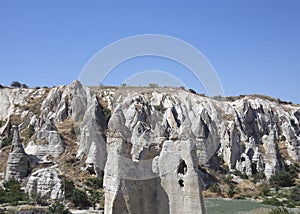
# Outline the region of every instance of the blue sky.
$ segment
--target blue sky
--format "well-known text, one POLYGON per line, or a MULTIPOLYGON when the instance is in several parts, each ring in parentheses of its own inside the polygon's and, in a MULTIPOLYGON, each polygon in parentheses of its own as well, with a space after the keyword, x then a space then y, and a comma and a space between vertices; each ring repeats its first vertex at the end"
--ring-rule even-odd
MULTIPOLYGON (((189 43, 201 51, 214 67, 222 83, 225 95, 254 94, 264 94, 300 104, 300 1, 296 0, 189 0, 185 1, 171 0, 44 0, 0 0, 0 84, 9 85, 14 79, 31 86, 50 86, 68 84, 77 78, 84 66, 93 55, 106 46, 120 39, 130 36, 141 34, 161 34, 176 37, 189 43)), ((187 87, 196 89, 200 93, 205 92, 203 88, 185 68, 169 60, 152 57, 146 57, 139 59, 133 59, 115 68, 103 83, 107 85, 119 85, 135 72, 147 70, 161 70, 169 72, 178 77, 187 87)))

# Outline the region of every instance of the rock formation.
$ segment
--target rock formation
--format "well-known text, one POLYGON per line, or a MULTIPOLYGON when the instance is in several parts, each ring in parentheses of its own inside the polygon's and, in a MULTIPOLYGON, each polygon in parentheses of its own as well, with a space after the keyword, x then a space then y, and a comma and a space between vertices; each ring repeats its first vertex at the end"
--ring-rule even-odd
POLYGON ((11 150, 8 157, 5 175, 5 180, 8 180, 7 181, 11 179, 19 180, 19 181, 28 176, 31 171, 30 163, 30 159, 28 155, 25 152, 22 143, 19 136, 19 132, 17 128, 15 126, 14 131, 13 138, 11 148, 11 150))
MULTIPOLYGON (((202 168, 220 169, 220 165, 232 171, 236 170, 250 177, 259 172, 265 174, 268 180, 278 170, 284 170, 284 159, 295 163, 300 161, 300 105, 284 103, 269 97, 254 95, 226 98, 222 99, 206 97, 176 88, 106 87, 86 87, 76 81, 68 86, 60 86, 49 89, 0 89, 0 139, 1 147, 11 134, 10 127, 18 122, 22 137, 29 126, 34 126, 35 134, 29 139, 25 139, 27 153, 38 157, 41 163, 45 163, 48 156, 52 156, 54 162, 58 167, 67 162, 65 155, 81 167, 76 170, 88 170, 100 178, 104 175, 105 199, 105 213, 204 213, 201 189, 212 183, 202 168), (64 136, 59 127, 63 127, 67 130, 76 136, 64 136), (33 106, 37 96, 40 105, 33 106)), ((16 129, 8 160, 5 179, 15 178, 20 180, 28 176, 32 167, 32 158, 25 153, 16 129)), ((40 193, 50 198, 60 198, 63 193, 59 190, 62 186, 54 186, 55 182, 60 182, 59 172, 48 168, 33 173, 27 183, 28 192, 40 193), (54 192, 49 190, 55 188, 54 192)))
POLYGON ((63 153, 65 148, 64 147, 64 143, 57 129, 51 120, 48 119, 43 125, 37 132, 35 135, 35 139, 34 140, 29 142, 25 149, 26 154, 31 154, 36 156, 40 158, 41 161, 46 161, 47 157, 51 156, 52 157, 57 157, 63 153))
POLYGON ((31 174, 28 179, 26 186, 26 191, 32 198, 49 199, 56 200, 63 199, 64 197, 64 193, 63 188, 64 190, 63 182, 59 173, 57 170, 50 168, 46 168, 44 169, 40 169, 31 174))

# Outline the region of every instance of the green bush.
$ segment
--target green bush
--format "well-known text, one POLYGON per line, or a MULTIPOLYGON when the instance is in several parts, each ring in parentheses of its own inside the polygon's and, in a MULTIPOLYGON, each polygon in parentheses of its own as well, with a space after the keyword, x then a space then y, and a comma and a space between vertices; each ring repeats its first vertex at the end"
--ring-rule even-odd
POLYGON ((75 188, 74 182, 73 181, 66 178, 64 178, 64 184, 65 194, 65 198, 68 199, 72 196, 72 193, 75 188))
POLYGON ((77 207, 86 207, 90 205, 89 200, 88 202, 88 197, 86 193, 86 192, 79 189, 74 189, 72 192, 71 196, 70 197, 70 201, 77 207))
POLYGON ((149 82, 148 87, 153 88, 158 88, 159 87, 157 83, 150 83, 149 82))
POLYGON ((21 88, 28 88, 28 86, 27 85, 23 83, 22 85, 21 83, 21 88))
POLYGON ((106 118, 107 123, 108 122, 111 116, 111 110, 107 108, 103 108, 102 110, 105 118, 106 118))
POLYGON ((209 186, 209 190, 214 193, 221 193, 221 189, 219 185, 214 183, 215 184, 213 184, 209 186))
POLYGON ((48 207, 47 213, 45 214, 71 214, 71 213, 68 208, 67 208, 62 204, 58 202, 55 203, 48 207))
POLYGON ((21 87, 21 83, 17 81, 12 81, 11 86, 11 87, 20 88, 21 87))
POLYGON ((4 189, 1 189, 0 187, 0 203, 9 203, 13 205, 17 205, 19 201, 29 201, 29 196, 21 190, 21 187, 19 182, 15 180, 9 180, 3 184, 4 189))
POLYGON ((241 172, 237 170, 235 170, 231 173, 243 179, 248 179, 248 176, 244 173, 241 172))
POLYGON ((265 204, 271 205, 274 206, 283 206, 284 204, 276 198, 265 198, 263 202, 265 204))
POLYGON ((292 189, 291 189, 290 193, 289 198, 291 201, 296 201, 294 202, 300 203, 300 185, 297 185, 297 186, 292 189))
POLYGON ((3 142, 2 147, 3 147, 11 145, 13 137, 13 136, 11 133, 9 136, 3 139, 3 142))
POLYGON ((103 191, 89 190, 89 200, 91 203, 94 209, 95 209, 97 201, 98 203, 99 201, 102 197, 103 197, 104 193, 103 191))
POLYGON ((266 178, 265 173, 263 172, 258 172, 254 174, 253 178, 253 182, 256 183, 266 178))
POLYGON ((278 208, 273 209, 267 214, 290 214, 290 213, 286 208, 282 207, 278 207, 278 208))
POLYGON ((84 183, 89 187, 93 189, 98 189, 103 188, 103 180, 104 179, 100 178, 94 177, 96 178, 87 178, 84 183))
POLYGON ((34 125, 29 125, 27 132, 28 138, 31 138, 35 133, 34 125))
POLYGON ((295 181, 295 174, 285 171, 276 171, 274 175, 272 175, 269 181, 271 186, 276 188, 283 187, 290 187, 294 185, 295 181))

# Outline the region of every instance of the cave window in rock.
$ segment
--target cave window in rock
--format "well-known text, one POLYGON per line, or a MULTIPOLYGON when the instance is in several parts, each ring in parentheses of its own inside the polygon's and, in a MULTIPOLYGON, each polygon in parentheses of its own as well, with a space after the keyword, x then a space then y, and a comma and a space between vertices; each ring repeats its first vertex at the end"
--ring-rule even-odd
POLYGON ((182 175, 186 174, 187 170, 187 166, 184 160, 181 159, 178 167, 177 172, 178 174, 182 174, 182 175))
POLYGON ((178 182, 180 186, 180 187, 184 187, 184 182, 181 178, 178 182))
POLYGON ((86 168, 90 175, 96 175, 95 168, 94 170, 94 165, 92 164, 88 164, 90 165, 86 168))

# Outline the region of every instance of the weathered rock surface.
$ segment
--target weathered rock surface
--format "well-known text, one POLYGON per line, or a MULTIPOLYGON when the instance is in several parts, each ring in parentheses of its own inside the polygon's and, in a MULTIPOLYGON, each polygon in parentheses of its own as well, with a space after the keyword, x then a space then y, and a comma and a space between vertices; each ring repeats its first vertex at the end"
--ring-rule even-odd
MULTIPOLYGON (((268 179, 278 170, 284 170, 283 160, 300 162, 300 105, 287 104, 262 96, 252 95, 220 100, 201 96, 176 88, 124 88, 102 87, 97 89, 86 87, 76 81, 68 86, 61 86, 51 89, 46 98, 41 101, 40 109, 25 110, 19 106, 27 105, 36 96, 41 97, 47 93, 41 89, 0 89, 0 117, 1 123, 0 132, 2 144, 11 132, 13 116, 17 114, 21 121, 19 129, 23 134, 30 125, 35 127, 35 134, 31 139, 26 141, 26 152, 45 160, 50 156, 59 158, 67 152, 63 134, 56 128, 66 124, 72 129, 77 136, 78 149, 72 157, 76 156, 85 163, 85 168, 93 169, 97 176, 102 176, 104 170, 105 202, 105 213, 203 213, 201 186, 207 187, 210 183, 209 178, 199 171, 199 166, 219 169, 221 163, 227 165, 230 170, 237 170, 250 177, 259 172, 264 173, 268 179)), ((30 157, 25 153, 19 138, 15 136, 12 148, 20 148, 11 151, 7 166, 7 179, 14 178, 21 179, 27 176, 32 167, 24 163, 31 163, 30 157)), ((34 177, 37 180, 50 174, 55 172, 42 172, 34 177)))
POLYGON ((30 159, 29 155, 26 154, 23 147, 22 142, 20 139, 18 129, 14 127, 14 133, 12 143, 11 150, 8 157, 5 175, 5 180, 15 179, 20 181, 21 180, 27 176, 28 176, 31 171, 30 163, 30 159))
POLYGON ((59 172, 57 170, 50 168, 46 168, 44 169, 40 169, 32 173, 28 179, 28 181, 26 185, 26 192, 33 198, 50 199, 55 200, 64 198, 64 193, 63 188, 64 190, 63 182, 59 172))
POLYGON ((29 142, 25 149, 25 153, 34 155, 38 157, 43 161, 47 160, 47 157, 51 156, 52 157, 57 157, 63 153, 65 149, 63 140, 62 139, 57 129, 51 120, 47 120, 43 125, 40 130, 39 129, 35 135, 35 139, 34 140, 29 142))
MULTIPOLYGON (((88 87, 82 86, 80 82, 76 81, 66 87, 62 86, 54 88, 50 91, 48 96, 44 101, 41 108, 42 112, 39 121, 41 126, 47 120, 51 119, 57 123, 62 123, 66 118, 72 117, 73 127, 79 140, 79 149, 77 153, 77 157, 85 159, 88 167, 93 167, 95 172, 98 176, 102 176, 106 160, 106 148, 104 132, 106 128, 106 119, 104 118, 102 110, 97 98, 88 87)), ((51 132, 51 137, 56 137, 55 142, 56 144, 55 153, 59 155, 64 151, 58 134, 51 132)))

